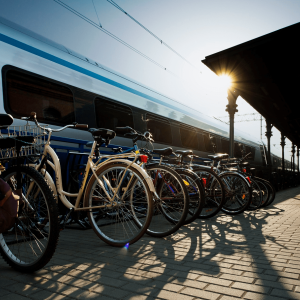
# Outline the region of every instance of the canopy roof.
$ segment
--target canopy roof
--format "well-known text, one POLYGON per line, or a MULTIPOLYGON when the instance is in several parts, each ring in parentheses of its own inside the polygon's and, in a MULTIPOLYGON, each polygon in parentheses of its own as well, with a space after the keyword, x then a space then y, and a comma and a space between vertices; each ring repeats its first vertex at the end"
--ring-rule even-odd
POLYGON ((232 80, 232 89, 245 100, 269 121, 290 140, 300 148, 300 98, 299 94, 300 82, 300 22, 233 47, 211 55, 207 56, 202 62, 218 75, 226 74, 230 76, 232 80))

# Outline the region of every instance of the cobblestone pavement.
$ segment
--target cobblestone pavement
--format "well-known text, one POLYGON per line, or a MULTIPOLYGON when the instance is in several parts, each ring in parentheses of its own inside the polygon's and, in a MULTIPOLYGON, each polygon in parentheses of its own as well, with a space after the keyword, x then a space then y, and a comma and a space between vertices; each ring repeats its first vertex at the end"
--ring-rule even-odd
POLYGON ((108 300, 113 299, 169 299, 176 300, 209 299, 218 300, 241 299, 277 300, 282 299, 300 299, 300 188, 294 188, 277 194, 275 204, 270 208, 235 216, 220 215, 210 220, 200 220, 188 226, 183 227, 177 234, 165 239, 152 238, 145 236, 127 250, 108 246, 96 237, 92 230, 66 230, 61 233, 57 250, 52 260, 44 269, 32 274, 22 274, 14 271, 0 258, 0 300, 43 299, 71 299, 75 298, 108 300))

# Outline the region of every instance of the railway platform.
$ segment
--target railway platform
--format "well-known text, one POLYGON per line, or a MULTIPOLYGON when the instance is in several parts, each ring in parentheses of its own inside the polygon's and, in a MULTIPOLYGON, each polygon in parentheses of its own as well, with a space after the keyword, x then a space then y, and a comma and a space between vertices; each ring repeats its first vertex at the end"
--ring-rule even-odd
POLYGON ((156 299, 187 300, 204 299, 223 300, 244 299, 267 300, 300 299, 300 186, 279 192, 271 207, 234 216, 221 214, 209 220, 199 220, 187 226, 182 227, 175 235, 162 239, 145 236, 127 249, 113 248, 98 239, 92 230, 77 230, 67 229, 62 231, 55 255, 45 268, 33 274, 22 274, 12 270, 0 257, 0 300, 51 299, 51 300, 68 299, 99 299, 104 300, 121 299, 144 300, 156 299))

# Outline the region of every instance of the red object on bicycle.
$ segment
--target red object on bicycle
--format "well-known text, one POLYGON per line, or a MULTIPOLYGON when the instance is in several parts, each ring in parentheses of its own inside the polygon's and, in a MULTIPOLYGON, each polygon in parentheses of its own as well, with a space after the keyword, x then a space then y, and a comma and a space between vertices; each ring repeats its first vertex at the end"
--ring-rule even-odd
POLYGON ((249 176, 246 177, 246 178, 249 182, 251 185, 251 181, 249 176))
POLYGON ((246 173, 246 169, 244 169, 246 168, 242 169, 242 172, 246 173))
POLYGON ((202 178, 202 182, 204 187, 206 187, 206 179, 204 178, 202 178))
POLYGON ((146 163, 147 163, 148 157, 147 155, 140 155, 140 158, 141 162, 146 163))

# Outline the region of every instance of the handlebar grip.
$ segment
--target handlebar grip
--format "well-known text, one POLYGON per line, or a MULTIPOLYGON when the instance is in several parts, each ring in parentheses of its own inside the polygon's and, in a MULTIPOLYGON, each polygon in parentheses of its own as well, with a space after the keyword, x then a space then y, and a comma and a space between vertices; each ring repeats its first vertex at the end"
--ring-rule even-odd
POLYGON ((36 112, 32 112, 31 111, 30 116, 32 119, 36 119, 36 112))
POLYGON ((127 126, 128 127, 116 127, 114 131, 118 134, 120 134, 133 133, 134 131, 131 127, 127 126))
POLYGON ((82 129, 88 129, 88 125, 86 124, 77 124, 76 123, 75 128, 82 129))

